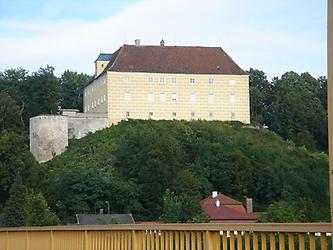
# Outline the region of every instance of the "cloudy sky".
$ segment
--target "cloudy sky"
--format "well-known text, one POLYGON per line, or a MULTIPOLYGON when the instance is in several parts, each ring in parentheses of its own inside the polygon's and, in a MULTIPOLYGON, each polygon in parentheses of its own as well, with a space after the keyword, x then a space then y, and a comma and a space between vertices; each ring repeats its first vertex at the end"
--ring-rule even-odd
POLYGON ((278 76, 287 71, 308 72, 315 76, 326 75, 326 0, 161 0, 0 0, 0 71, 10 68, 20 67, 33 71, 48 64, 54 67, 58 76, 66 69, 92 74, 94 70, 93 62, 100 52, 112 52, 124 44, 133 44, 136 38, 141 38, 142 44, 157 45, 163 37, 167 45, 221 46, 243 69, 257 68, 266 72, 269 77, 278 76))

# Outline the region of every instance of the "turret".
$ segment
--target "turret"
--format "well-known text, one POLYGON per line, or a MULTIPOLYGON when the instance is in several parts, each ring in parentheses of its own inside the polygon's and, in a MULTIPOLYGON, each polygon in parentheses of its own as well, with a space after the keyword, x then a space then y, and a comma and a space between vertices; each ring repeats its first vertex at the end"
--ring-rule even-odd
POLYGON ((111 59, 112 58, 112 54, 104 53, 100 53, 100 54, 96 60, 95 61, 95 77, 96 77, 101 74, 111 59))

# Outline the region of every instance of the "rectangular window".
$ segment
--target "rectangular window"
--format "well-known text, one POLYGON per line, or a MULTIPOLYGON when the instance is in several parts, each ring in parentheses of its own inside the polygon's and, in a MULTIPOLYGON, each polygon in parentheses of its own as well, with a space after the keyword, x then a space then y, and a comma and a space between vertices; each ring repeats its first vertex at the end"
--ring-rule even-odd
POLYGON ((164 93, 160 93, 160 102, 165 102, 165 94, 164 93))
POLYGON ((129 118, 130 116, 130 112, 127 111, 126 114, 126 118, 129 118))
POLYGON ((165 81, 164 77, 160 77, 160 83, 163 84, 165 83, 165 81))
POLYGON ((209 78, 208 82, 209 84, 213 84, 214 83, 214 79, 213 78, 209 78))
POLYGON ((154 82, 154 78, 151 76, 149 77, 148 78, 148 83, 152 84, 154 82))
POLYGON ((148 92, 148 101, 153 102, 154 100, 154 93, 150 92, 149 94, 148 92))
POLYGON ((190 78, 190 82, 191 84, 195 84, 196 83, 196 79, 194 78, 190 78))
POLYGON ((177 94, 176 93, 172 93, 172 99, 171 97, 172 101, 176 101, 177 99, 177 94))
POLYGON ((172 117, 176 117, 177 113, 176 115, 176 112, 173 112, 172 115, 172 117))
POLYGON ((214 103, 214 94, 209 94, 208 97, 208 103, 214 103))
POLYGON ((236 116, 235 112, 231 112, 231 120, 233 120, 237 117, 236 116))
POLYGON ((125 93, 124 94, 124 98, 126 101, 130 101, 131 99, 131 93, 127 92, 125 93))
POLYGON ((154 112, 150 111, 152 112, 148 112, 150 113, 148 114, 150 118, 151 117, 154 116, 154 112))
POLYGON ((125 83, 129 83, 130 81, 130 77, 128 76, 124 76, 123 79, 124 84, 125 83))
POLYGON ((233 80, 229 80, 229 84, 231 85, 235 85, 236 81, 232 79, 233 80))
POLYGON ((195 116, 195 112, 191 112, 191 118, 194 118, 195 116))
POLYGON ((172 77, 172 84, 176 84, 177 82, 177 78, 176 77, 172 77))
POLYGON ((231 94, 229 98, 230 99, 230 103, 234 104, 236 101, 236 96, 233 94, 231 94))
POLYGON ((214 117, 214 113, 213 112, 209 112, 209 118, 213 118, 214 117))
POLYGON ((190 96, 190 100, 192 103, 196 102, 196 95, 195 94, 191 94, 190 96))

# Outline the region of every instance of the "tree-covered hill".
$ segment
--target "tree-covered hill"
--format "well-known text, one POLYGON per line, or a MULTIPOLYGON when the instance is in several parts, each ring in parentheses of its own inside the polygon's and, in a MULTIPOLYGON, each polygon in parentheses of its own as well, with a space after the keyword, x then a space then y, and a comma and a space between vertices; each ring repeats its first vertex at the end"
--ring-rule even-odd
POLYGON ((35 188, 44 193, 52 209, 64 221, 70 221, 76 213, 96 212, 98 208, 105 207, 105 200, 110 202, 112 212, 132 212, 136 220, 158 220, 163 213, 163 205, 167 196, 181 197, 183 216, 180 221, 191 220, 198 211, 198 201, 209 194, 213 190, 218 190, 237 199, 242 200, 243 196, 253 197, 255 209, 262 211, 273 202, 284 201, 294 206, 296 210, 302 212, 304 221, 326 220, 328 216, 328 161, 326 155, 307 151, 304 147, 295 147, 292 143, 284 141, 276 134, 267 130, 244 126, 237 122, 177 121, 129 120, 78 140, 72 140, 67 151, 46 164, 40 165, 35 177, 38 181, 35 188))

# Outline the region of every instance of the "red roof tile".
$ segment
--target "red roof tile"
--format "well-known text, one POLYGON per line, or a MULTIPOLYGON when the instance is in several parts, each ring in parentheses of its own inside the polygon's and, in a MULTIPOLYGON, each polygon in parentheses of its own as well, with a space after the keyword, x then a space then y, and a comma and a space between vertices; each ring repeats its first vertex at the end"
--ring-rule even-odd
POLYGON ((257 216, 256 213, 247 213, 242 203, 227 196, 220 193, 214 198, 210 196, 204 199, 200 202, 203 212, 208 216, 210 220, 255 220, 257 216), (217 199, 220 201, 220 206, 217 208, 216 204, 217 199))
POLYGON ((243 75, 248 74, 240 68, 226 53, 222 48, 218 47, 171 46, 145 46, 125 45, 121 47, 116 56, 113 56, 114 60, 110 67, 110 63, 107 68, 108 71, 125 72, 138 72, 161 73, 174 73, 197 74, 228 74, 243 75))

